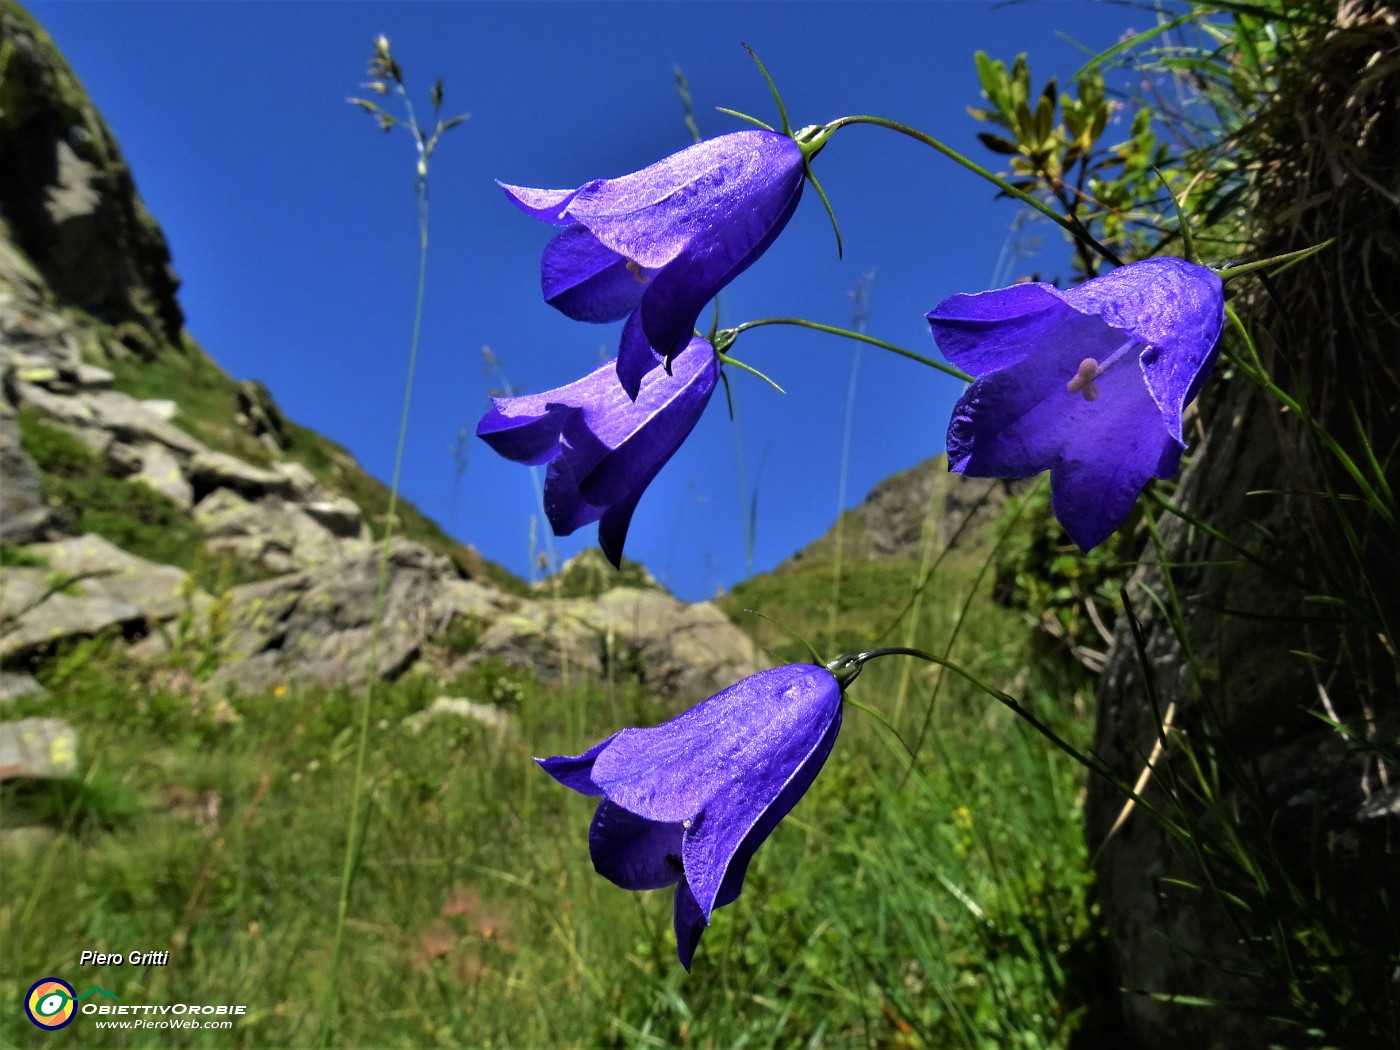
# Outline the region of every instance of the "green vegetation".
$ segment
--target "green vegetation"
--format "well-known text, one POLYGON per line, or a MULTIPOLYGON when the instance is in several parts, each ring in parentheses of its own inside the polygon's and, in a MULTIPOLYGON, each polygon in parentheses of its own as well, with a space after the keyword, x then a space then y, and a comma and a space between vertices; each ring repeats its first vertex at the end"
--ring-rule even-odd
MULTIPOLYGON (((825 1045, 1067 1046, 1088 993, 1094 949, 1079 817, 1080 770, 975 690, 935 670, 886 659, 867 667, 851 696, 888 713, 906 675, 911 699, 895 728, 911 746, 924 739, 915 763, 876 720, 851 708, 836 751, 812 791, 754 860, 741 900, 719 912, 688 977, 673 958, 669 892, 629 894, 596 877, 586 854, 591 804, 540 775, 530 756, 576 752, 619 727, 664 718, 656 699, 626 680, 557 692, 499 665, 485 664, 454 683, 412 678, 378 692, 371 738, 372 812, 345 945, 345 1005, 335 1039, 344 1046, 787 1046, 810 1039, 825 1045), (517 723, 508 735, 467 720, 437 720, 417 735, 401 723, 444 692, 500 705, 517 723)), ((79 789, 53 792, 43 801, 0 794, 0 824, 28 823, 40 811, 60 834, 48 844, 8 848, 0 995, 17 997, 40 970, 110 987, 137 1002, 214 999, 250 1005, 241 1035, 189 1032, 190 1046, 304 1045, 314 1040, 327 991, 321 966, 333 929, 358 697, 344 690, 280 691, 221 702, 188 673, 128 665, 117 648, 81 645, 46 679, 52 698, 16 710, 65 717, 81 728, 79 789), (149 944, 173 949, 169 968, 79 970, 55 945, 117 950, 149 944), (72 906, 50 907, 54 885, 72 906)), ((977 600, 953 652, 978 673, 1006 682, 1023 675, 1020 617, 977 600)), ((1025 699, 1061 732, 1082 743, 1090 728, 1083 706, 1053 699, 1073 682, 1030 679, 1025 699)), ((920 643, 942 652, 956 615, 931 615, 966 582, 937 579, 920 643)), ((851 566, 851 595, 884 594, 890 578, 877 565, 851 566)), ((144 1046, 150 1038, 86 1030, 90 1045, 144 1046)), ((0 1039, 22 1039, 23 1017, 0 1016, 0 1039)), ((808 597, 792 608, 765 598, 773 616, 794 617, 808 597)))
POLYGON ((615 569, 599 549, 587 548, 564 564, 558 572, 535 586, 539 593, 558 598, 596 597, 615 587, 627 587, 639 589, 662 589, 642 564, 624 557, 620 567, 615 569))
POLYGON ((47 421, 35 408, 26 405, 18 414, 22 443, 39 469, 45 500, 65 514, 79 534, 96 533, 129 552, 149 560, 174 565, 194 573, 200 585, 209 590, 265 578, 267 572, 226 552, 212 552, 203 547, 201 533, 191 515, 168 498, 145 485, 106 474, 101 459, 71 432, 47 421))

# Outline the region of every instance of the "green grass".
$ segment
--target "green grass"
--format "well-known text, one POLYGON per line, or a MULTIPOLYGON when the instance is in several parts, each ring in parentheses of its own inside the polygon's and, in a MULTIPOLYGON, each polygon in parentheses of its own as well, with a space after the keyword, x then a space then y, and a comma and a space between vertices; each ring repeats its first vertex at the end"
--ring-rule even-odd
MULTIPOLYGON (((756 857, 739 901, 717 913, 688 976, 674 960, 669 891, 629 894, 596 877, 586 853, 593 802, 560 788, 536 769, 531 756, 576 752, 623 725, 658 722, 665 710, 633 683, 555 691, 495 664, 450 683, 413 678, 378 692, 371 738, 368 837, 348 924, 337 1045, 372 1046, 1067 1046, 1087 1000, 1093 939, 1079 817, 1080 771, 983 695, 923 664, 913 670, 898 735, 922 746, 914 763, 884 726, 850 706, 837 749, 813 789, 756 857), (416 736, 401 721, 445 692, 502 704, 518 722, 506 737, 470 722, 438 721, 416 736)), ((314 1041, 327 995, 322 964, 332 939, 353 760, 355 696, 340 690, 280 691, 219 702, 188 676, 127 665, 116 650, 80 647, 47 680, 51 699, 16 710, 68 717, 80 731, 80 786, 48 795, 41 817, 60 835, 5 856, 7 899, 0 907, 0 998, 14 1002, 39 974, 111 988, 130 1002, 217 1001, 249 1004, 234 1033, 186 1032, 189 1046, 302 1046, 314 1041), (168 968, 78 968, 78 949, 128 951, 134 946, 173 950, 168 968), (65 908, 51 907, 53 887, 64 886, 65 908)), ((1018 616, 977 600, 953 649, 975 672, 1009 684, 1021 671, 1018 616)), ((852 566, 841 603, 861 623, 875 623, 909 577, 872 564, 852 566)), ((954 628, 965 581, 936 579, 917 642, 941 651, 954 628)), ((1090 732, 1083 709, 1056 701, 1063 683, 1028 683, 1025 701, 1074 741, 1090 732)), ((853 698, 888 713, 907 668, 892 658, 872 663, 851 690, 853 698)), ((86 1045, 146 1046, 150 1033, 98 1032, 82 1017, 86 1045)), ((0 825, 33 822, 33 799, 0 794, 0 825)), ((774 581, 764 603, 780 617, 796 617, 809 600, 798 583, 783 604, 774 581)), ((11 1010, 0 1014, 0 1040, 25 1041, 27 1022, 11 1010)), ((829 574, 812 583, 830 595, 829 574)))
MULTIPOLYGON (((264 570, 227 552, 212 552, 204 547, 201 533, 191 514, 162 494, 141 483, 107 475, 100 459, 70 432, 50 423, 29 405, 18 413, 22 442, 38 467, 45 500, 65 514, 78 534, 95 533, 135 555, 156 562, 173 565, 194 573, 199 584, 210 592, 268 577, 264 570)), ((7 558, 5 564, 17 564, 7 558)))

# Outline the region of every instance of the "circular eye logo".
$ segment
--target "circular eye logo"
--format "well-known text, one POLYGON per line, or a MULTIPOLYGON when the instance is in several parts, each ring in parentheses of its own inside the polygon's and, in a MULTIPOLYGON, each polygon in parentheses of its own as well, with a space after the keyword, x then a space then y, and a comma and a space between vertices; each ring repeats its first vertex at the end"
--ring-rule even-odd
POLYGON ((25 1001, 25 1010, 30 1021, 43 1030, 56 1030, 67 1026, 74 1019, 76 995, 74 987, 60 979, 51 977, 35 982, 28 991, 25 1001))

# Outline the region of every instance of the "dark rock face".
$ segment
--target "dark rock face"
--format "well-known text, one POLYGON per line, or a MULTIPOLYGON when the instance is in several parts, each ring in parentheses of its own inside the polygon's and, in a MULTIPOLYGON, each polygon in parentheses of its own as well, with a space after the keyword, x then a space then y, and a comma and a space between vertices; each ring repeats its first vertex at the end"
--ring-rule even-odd
POLYGON ((130 345, 138 351, 178 339, 184 321, 175 296, 178 285, 164 236, 136 196, 131 175, 109 130, 94 110, 76 78, 42 29, 17 5, 7 0, 0 4, 0 38, 5 44, 4 68, 0 70, 0 182, 0 212, 12 235, 56 294, 111 324, 132 324, 130 345))
MULTIPOLYGON (((1169 514, 1161 519, 1162 549, 1145 551, 1127 595, 1141 623, 1140 642, 1123 616, 1098 691, 1097 753, 1129 784, 1152 765, 1144 797, 1190 834, 1190 847, 1140 807, 1120 823, 1124 796, 1098 780, 1090 783, 1088 822, 1103 912, 1116 957, 1131 1045, 1149 1048, 1391 1044, 1400 1038, 1400 992, 1394 969, 1400 926, 1393 890, 1400 882, 1400 778, 1392 764, 1400 747, 1400 688, 1394 644, 1400 576, 1395 526, 1310 426, 1257 385, 1238 376, 1208 386, 1201 408, 1204 436, 1182 476, 1176 504, 1216 530, 1217 539, 1169 514), (1214 1009, 1165 1000, 1171 995, 1219 1001, 1214 1009), (1280 1015, 1300 1020, 1304 1028, 1267 1020, 1280 1015)), ((1333 250, 1275 279, 1275 297, 1252 293, 1237 303, 1270 375, 1287 388, 1357 463, 1370 446, 1391 474, 1400 430, 1400 383, 1393 368, 1400 329, 1400 49, 1394 5, 1357 0, 1341 4, 1331 29, 1315 31, 1290 66, 1271 109, 1252 125, 1250 146, 1259 158, 1258 256, 1265 257, 1339 237, 1333 250)))

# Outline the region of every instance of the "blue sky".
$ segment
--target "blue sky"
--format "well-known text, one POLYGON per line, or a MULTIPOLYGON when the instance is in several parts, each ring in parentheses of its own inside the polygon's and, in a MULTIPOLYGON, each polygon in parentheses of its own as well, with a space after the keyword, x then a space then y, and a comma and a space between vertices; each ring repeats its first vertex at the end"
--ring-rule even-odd
MULTIPOLYGON (((431 170, 431 238, 425 321, 405 459, 403 493, 455 535, 526 578, 547 537, 529 538, 538 511, 531 474, 468 437, 464 471, 452 452, 462 430, 470 434, 500 378, 487 375, 481 349, 489 346, 510 384, 533 392, 569 383, 615 353, 620 325, 595 326, 567 320, 540 299, 539 256, 552 231, 511 207, 492 180, 555 188, 633 171, 689 144, 671 67, 685 70, 705 137, 745 127, 713 107, 726 106, 777 122, 771 98, 740 43, 753 45, 778 83, 795 127, 865 112, 903 120, 990 164, 964 107, 979 102, 972 56, 979 47, 1004 60, 1026 50, 1036 81, 1076 70, 1084 54, 1058 33, 1098 50, 1154 20, 1144 8, 1069 0, 1017 3, 439 3, 29 2, 65 54, 120 141, 144 199, 170 239, 189 331, 233 377, 262 379, 289 416, 345 444, 369 471, 387 480, 392 467, 411 326, 417 260, 412 144, 404 133, 385 135, 344 100, 360 90, 374 36, 387 34, 421 110, 434 77, 446 81, 445 113, 471 116, 444 139, 431 170)), ((765 571, 822 533, 837 514, 842 437, 855 345, 823 334, 771 327, 744 336, 733 351, 787 388, 783 397, 746 373, 732 373, 737 427, 717 394, 697 429, 641 500, 626 550, 685 599, 705 598, 747 576, 745 529, 756 492, 754 571, 765 571)), ((878 128, 839 131, 814 165, 841 222, 846 256, 840 260, 820 200, 809 190, 784 234, 721 298, 723 325, 769 316, 797 316, 849 327, 851 288, 872 268, 867 331, 929 355, 936 352, 922 316, 945 296, 1024 274, 1027 263, 996 274, 1017 207, 927 148, 878 128)), ((860 354, 845 505, 854 505, 880 479, 942 451, 949 410, 961 385, 931 370, 868 347, 860 354)), ((561 558, 595 542, 593 526, 552 543, 561 558)))

